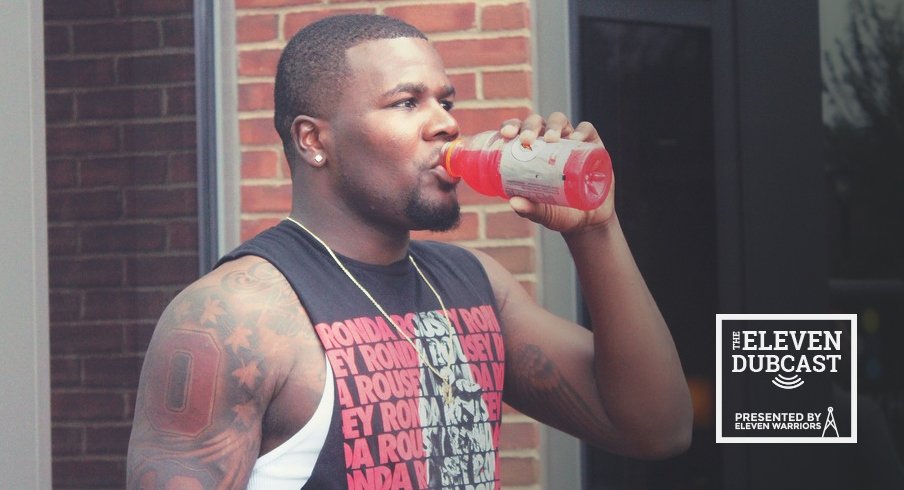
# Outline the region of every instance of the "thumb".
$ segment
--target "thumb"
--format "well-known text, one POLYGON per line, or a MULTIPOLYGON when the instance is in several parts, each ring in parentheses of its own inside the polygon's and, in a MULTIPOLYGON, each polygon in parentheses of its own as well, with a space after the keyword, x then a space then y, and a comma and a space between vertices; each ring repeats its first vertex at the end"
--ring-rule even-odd
POLYGON ((520 216, 527 218, 534 210, 537 206, 529 200, 524 198, 520 196, 516 196, 509 198, 509 205, 511 205, 513 210, 520 216))
POLYGON ((515 212, 520 215, 526 217, 525 214, 530 214, 535 206, 531 201, 525 198, 518 196, 514 196, 509 199, 509 203, 515 212))
POLYGON ((543 224, 548 217, 547 206, 543 206, 523 197, 516 196, 509 199, 510 206, 518 215, 522 217, 538 223, 543 224))

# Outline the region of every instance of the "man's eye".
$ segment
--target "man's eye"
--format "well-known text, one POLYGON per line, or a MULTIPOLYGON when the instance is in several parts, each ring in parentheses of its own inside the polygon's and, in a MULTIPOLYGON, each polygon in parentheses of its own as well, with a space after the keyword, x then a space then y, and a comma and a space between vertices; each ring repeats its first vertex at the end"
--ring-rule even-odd
POLYGON ((416 107, 416 103, 414 99, 406 99, 396 103, 395 106, 398 107, 402 108, 411 109, 416 107))
POLYGON ((454 106, 454 102, 450 100, 444 100, 439 102, 446 111, 450 111, 452 110, 454 106))

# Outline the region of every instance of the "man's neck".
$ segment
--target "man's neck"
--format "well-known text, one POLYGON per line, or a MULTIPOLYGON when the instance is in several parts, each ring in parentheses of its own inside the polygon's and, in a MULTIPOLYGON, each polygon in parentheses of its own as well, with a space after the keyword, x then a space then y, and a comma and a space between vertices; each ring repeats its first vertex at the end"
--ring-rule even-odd
POLYGON ((294 209, 290 215, 329 246, 334 252, 358 261, 378 265, 387 265, 403 259, 407 256, 411 233, 406 230, 389 230, 380 227, 371 222, 358 219, 350 219, 347 215, 330 213, 306 212, 305 210, 294 209))

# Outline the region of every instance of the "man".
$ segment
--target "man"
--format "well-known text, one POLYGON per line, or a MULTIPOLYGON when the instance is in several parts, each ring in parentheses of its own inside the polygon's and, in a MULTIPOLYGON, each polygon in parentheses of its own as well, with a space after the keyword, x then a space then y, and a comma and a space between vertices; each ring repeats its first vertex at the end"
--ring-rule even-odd
MULTIPOLYGON (((517 213, 563 234, 574 258, 595 328, 592 332, 541 309, 507 271, 485 254, 445 244, 410 241, 410 229, 446 230, 458 223, 457 182, 439 166, 441 145, 460 136, 451 112, 454 92, 438 55, 418 29, 382 16, 341 16, 320 21, 300 31, 285 48, 277 73, 275 120, 294 179, 291 217, 226 256, 219 267, 184 290, 163 313, 148 350, 140 383, 128 463, 130 488, 499 488, 498 448, 502 399, 524 413, 606 449, 635 457, 660 458, 681 452, 689 445, 691 412, 688 392, 671 336, 634 263, 614 211, 612 194, 598 210, 586 212, 511 199, 517 213)), ((530 145, 539 135, 551 142, 561 137, 602 143, 589 122, 573 127, 561 113, 545 121, 538 116, 503 124, 502 134, 530 145)))

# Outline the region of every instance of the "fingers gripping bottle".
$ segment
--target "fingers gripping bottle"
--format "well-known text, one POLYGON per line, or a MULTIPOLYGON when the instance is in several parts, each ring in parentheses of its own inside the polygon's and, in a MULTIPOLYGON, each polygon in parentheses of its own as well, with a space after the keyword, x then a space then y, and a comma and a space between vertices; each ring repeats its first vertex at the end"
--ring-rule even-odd
POLYGON ((570 207, 582 210, 596 209, 603 203, 611 187, 613 171, 610 156, 603 146, 595 144, 570 140, 562 140, 552 143, 538 140, 528 147, 522 146, 518 138, 506 142, 498 132, 490 131, 450 142, 443 147, 443 164, 450 175, 461 178, 480 194, 503 197, 521 196, 533 201, 570 207))

